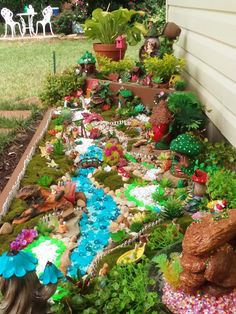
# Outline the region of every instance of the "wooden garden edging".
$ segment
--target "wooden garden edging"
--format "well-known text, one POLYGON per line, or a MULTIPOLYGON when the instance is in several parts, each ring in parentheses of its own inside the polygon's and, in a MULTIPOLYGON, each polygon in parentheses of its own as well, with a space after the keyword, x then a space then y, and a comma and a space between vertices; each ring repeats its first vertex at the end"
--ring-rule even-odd
POLYGON ((27 147, 19 162, 11 176, 7 184, 0 195, 0 218, 6 213, 9 207, 10 203, 15 195, 17 190, 19 189, 21 179, 22 179, 25 173, 26 168, 34 153, 38 143, 44 135, 48 127, 49 122, 50 122, 53 109, 49 108, 45 114, 43 119, 37 129, 33 137, 27 147))

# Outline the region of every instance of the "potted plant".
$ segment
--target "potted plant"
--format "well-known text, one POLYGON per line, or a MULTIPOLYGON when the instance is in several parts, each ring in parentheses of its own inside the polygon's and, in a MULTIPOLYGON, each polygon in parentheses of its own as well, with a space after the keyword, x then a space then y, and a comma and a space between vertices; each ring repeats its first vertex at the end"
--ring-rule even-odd
POLYGON ((130 10, 122 8, 115 10, 111 12, 104 11, 100 8, 94 10, 92 14, 92 18, 86 19, 84 26, 85 35, 89 38, 100 41, 100 43, 94 43, 93 46, 96 55, 104 55, 110 58, 115 61, 117 61, 124 58, 125 52, 127 48, 126 42, 131 45, 135 45, 142 39, 141 35, 146 33, 146 30, 143 24, 142 24, 132 20, 137 14, 144 15, 144 12, 140 11, 130 10), (116 41, 119 36, 123 36, 125 41, 121 48, 117 48, 116 41))

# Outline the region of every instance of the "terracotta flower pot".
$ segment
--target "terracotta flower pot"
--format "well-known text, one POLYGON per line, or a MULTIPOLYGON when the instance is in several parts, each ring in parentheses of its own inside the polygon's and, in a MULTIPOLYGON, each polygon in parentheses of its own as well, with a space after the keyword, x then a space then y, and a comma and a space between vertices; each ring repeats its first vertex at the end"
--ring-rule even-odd
POLYGON ((176 24, 172 22, 167 22, 169 23, 166 23, 164 28, 162 34, 163 35, 169 39, 174 40, 179 36, 181 32, 181 28, 176 24))
POLYGON ((123 49, 116 48, 116 44, 106 44, 94 43, 93 46, 93 48, 96 54, 96 56, 100 55, 105 56, 115 61, 119 61, 119 60, 124 58, 126 50, 127 50, 127 45, 126 43, 123 49))

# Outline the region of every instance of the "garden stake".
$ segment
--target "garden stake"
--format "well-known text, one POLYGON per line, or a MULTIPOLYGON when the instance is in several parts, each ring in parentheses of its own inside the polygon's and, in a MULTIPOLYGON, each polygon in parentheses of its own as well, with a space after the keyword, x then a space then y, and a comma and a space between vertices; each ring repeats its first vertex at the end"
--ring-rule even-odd
POLYGON ((56 54, 54 50, 53 52, 53 70, 54 76, 56 73, 56 54))

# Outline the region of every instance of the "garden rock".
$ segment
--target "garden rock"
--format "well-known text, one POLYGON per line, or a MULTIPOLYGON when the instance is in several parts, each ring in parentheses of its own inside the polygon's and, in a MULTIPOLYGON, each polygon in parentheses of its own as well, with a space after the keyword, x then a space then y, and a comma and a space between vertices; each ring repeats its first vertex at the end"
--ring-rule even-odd
POLYGON ((13 227, 10 223, 6 222, 5 222, 0 229, 0 234, 2 235, 7 234, 11 234, 13 230, 13 227))
POLYGON ((225 293, 228 288, 232 289, 236 288, 236 255, 234 246, 236 234, 236 212, 233 208, 225 212, 221 212, 217 215, 207 214, 209 215, 204 216, 200 222, 194 222, 188 227, 182 244, 183 250, 181 260, 181 264, 184 270, 180 276, 180 284, 184 291, 188 293, 194 293, 200 289, 215 296, 218 296, 225 293))

